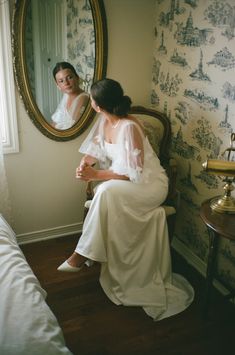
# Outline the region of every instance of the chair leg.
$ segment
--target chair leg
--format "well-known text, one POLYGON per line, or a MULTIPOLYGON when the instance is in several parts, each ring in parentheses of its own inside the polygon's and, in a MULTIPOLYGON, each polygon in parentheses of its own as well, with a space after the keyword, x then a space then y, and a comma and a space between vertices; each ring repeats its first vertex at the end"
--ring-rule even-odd
POLYGON ((176 214, 172 215, 171 215, 167 217, 167 221, 168 229, 169 237, 170 245, 173 239, 175 226, 176 214))

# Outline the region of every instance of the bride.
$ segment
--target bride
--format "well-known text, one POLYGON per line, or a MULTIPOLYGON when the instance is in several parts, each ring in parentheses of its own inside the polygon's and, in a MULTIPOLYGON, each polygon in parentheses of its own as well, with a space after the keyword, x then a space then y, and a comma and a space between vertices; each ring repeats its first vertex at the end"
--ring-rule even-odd
POLYGON ((118 305, 135 306, 142 306, 145 312, 155 320, 159 320, 181 312, 191 304, 194 296, 194 292, 191 286, 182 276, 172 273, 168 233, 165 212, 161 205, 166 198, 168 191, 168 179, 166 174, 151 146, 138 119, 129 114, 132 99, 125 95, 119 83, 111 79, 104 79, 93 84, 91 88, 91 105, 100 116, 80 148, 80 152, 84 154, 80 164, 76 171, 76 176, 79 180, 88 181, 100 181, 96 188, 95 194, 84 222, 82 234, 74 252, 58 269, 59 271, 76 272, 82 268, 87 260, 93 260, 101 263, 100 283, 104 291, 111 301, 118 305), (99 169, 92 167, 96 161, 99 165, 99 169))

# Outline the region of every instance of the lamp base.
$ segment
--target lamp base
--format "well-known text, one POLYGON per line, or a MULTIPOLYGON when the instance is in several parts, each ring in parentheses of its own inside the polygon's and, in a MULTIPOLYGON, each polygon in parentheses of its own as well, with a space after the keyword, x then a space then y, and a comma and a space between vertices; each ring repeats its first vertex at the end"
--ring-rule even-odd
POLYGON ((229 196, 224 196, 220 198, 218 197, 213 199, 211 202, 210 206, 213 211, 221 213, 235 214, 235 200, 233 197, 229 196))

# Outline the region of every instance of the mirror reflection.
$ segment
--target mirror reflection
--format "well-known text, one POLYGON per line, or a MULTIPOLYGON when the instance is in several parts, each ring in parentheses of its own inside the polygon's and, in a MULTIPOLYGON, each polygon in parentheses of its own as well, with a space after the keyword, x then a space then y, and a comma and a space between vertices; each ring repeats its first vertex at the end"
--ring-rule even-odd
MULTIPOLYGON (((26 15, 25 40, 26 61, 31 89, 36 102, 39 109, 49 124, 56 128, 61 130, 69 128, 78 121, 85 109, 83 102, 81 109, 74 103, 72 99, 79 94, 85 91, 88 93, 94 75, 95 57, 95 38, 94 25, 91 8, 88 0, 34 0, 29 2, 26 15), (70 73, 73 79, 70 83, 67 80, 67 87, 63 86, 60 78, 61 86, 55 77, 53 77, 53 69, 57 62, 66 62, 71 64, 74 72, 70 73), (67 98, 69 84, 74 92, 67 98), (56 79, 57 87, 55 84, 56 79)), ((88 99, 88 95, 82 95, 79 101, 84 101, 87 105, 88 99)), ((62 80, 66 80, 65 76, 62 80)), ((72 69, 67 68, 68 71, 72 69)))
POLYGON ((95 112, 92 108, 89 98, 90 87, 93 82, 105 77, 107 62, 107 30, 105 10, 103 0, 17 0, 14 5, 13 22, 13 52, 15 77, 20 94, 30 118, 37 128, 50 139, 61 141, 73 140, 84 131, 94 116, 95 112), (62 80, 69 80, 66 88, 58 81, 57 72, 53 77, 53 71, 57 64, 63 62, 69 63, 72 67, 63 69, 72 70, 72 72, 63 72, 62 80), (61 112, 66 109, 67 116, 63 123, 61 112), (80 107, 75 108, 76 99, 80 95, 80 107), (69 96, 68 88, 72 90, 73 96, 69 96))
POLYGON ((70 63, 66 62, 60 62, 56 64, 53 70, 53 76, 59 90, 62 92, 63 96, 59 104, 54 112, 51 117, 52 121, 52 125, 57 129, 67 129, 72 127, 80 118, 84 112, 89 100, 89 94, 82 89, 79 85, 79 77, 74 68, 70 63))

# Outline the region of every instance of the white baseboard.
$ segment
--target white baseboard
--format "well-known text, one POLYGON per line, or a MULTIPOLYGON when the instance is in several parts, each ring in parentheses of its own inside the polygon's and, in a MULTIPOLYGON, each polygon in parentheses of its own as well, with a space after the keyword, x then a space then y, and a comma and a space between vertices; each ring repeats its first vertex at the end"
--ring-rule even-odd
POLYGON ((81 234, 82 228, 82 223, 75 223, 77 224, 73 224, 65 226, 64 226, 48 229, 38 231, 22 234, 17 235, 17 240, 19 244, 25 244, 52 239, 61 237, 74 234, 81 234))
MULTIPOLYGON (((206 278, 206 270, 207 266, 205 262, 204 262, 196 255, 181 241, 178 238, 174 237, 172 242, 172 246, 187 262, 191 265, 205 278, 206 278)), ((219 281, 215 280, 213 282, 214 287, 222 294, 225 295, 229 294, 229 292, 219 281)))

